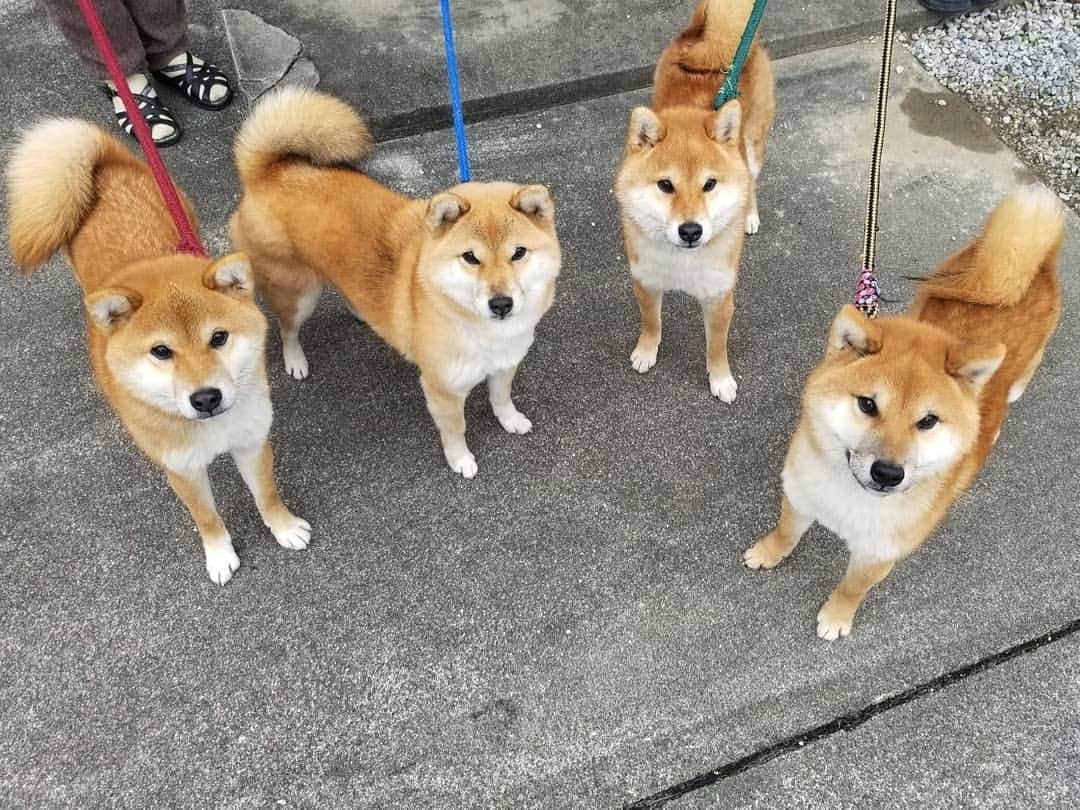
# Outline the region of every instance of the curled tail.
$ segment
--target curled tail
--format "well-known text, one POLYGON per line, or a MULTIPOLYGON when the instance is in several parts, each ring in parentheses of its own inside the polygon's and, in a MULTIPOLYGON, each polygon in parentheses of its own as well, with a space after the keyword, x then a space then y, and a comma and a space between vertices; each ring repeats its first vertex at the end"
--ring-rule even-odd
POLYGON ((980 236, 951 259, 936 273, 920 285, 920 292, 925 295, 989 306, 1010 307, 1019 303, 1042 268, 1054 264, 1064 233, 1064 216, 1061 205, 1054 193, 1042 187, 1033 186, 1015 191, 1003 200, 991 213, 980 236))
POLYGON ((754 0, 701 0, 696 8, 688 28, 682 32, 679 39, 683 40, 684 46, 679 56, 679 63, 692 71, 725 71, 731 64, 754 5, 754 0))
POLYGON ((235 157, 240 177, 245 184, 258 179, 277 162, 291 156, 303 158, 317 165, 328 165, 359 160, 370 151, 372 140, 364 123, 347 104, 327 94, 296 87, 286 87, 269 94, 259 101, 241 128, 235 143, 235 157))
POLYGON ((107 162, 130 163, 138 160, 118 142, 95 125, 78 119, 51 119, 38 124, 25 134, 13 152, 7 170, 9 209, 9 244, 15 263, 26 272, 34 270, 67 244, 74 236, 93 207, 96 198, 94 176, 99 166, 107 162))

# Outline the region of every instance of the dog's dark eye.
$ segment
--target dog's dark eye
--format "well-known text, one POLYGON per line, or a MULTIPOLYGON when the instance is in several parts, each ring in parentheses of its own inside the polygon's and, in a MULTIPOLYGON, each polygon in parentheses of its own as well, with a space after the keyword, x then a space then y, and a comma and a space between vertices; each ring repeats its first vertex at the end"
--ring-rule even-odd
POLYGON ((929 413, 917 422, 916 427, 920 430, 930 430, 939 422, 939 418, 935 414, 929 413))
POLYGON ((675 190, 675 187, 669 179, 662 179, 658 181, 657 186, 664 194, 673 194, 675 190))
POLYGON ((524 247, 517 247, 511 257, 512 261, 519 261, 524 258, 527 252, 524 247))
POLYGON ((463 253, 462 258, 465 262, 471 265, 478 265, 481 263, 480 261, 471 250, 463 253))
POLYGON ((857 397, 858 406, 861 412, 869 416, 873 417, 878 415, 878 409, 875 401, 873 398, 862 396, 857 397))
POLYGON ((162 360, 169 360, 173 355, 172 349, 162 344, 158 344, 151 348, 150 353, 156 358, 162 360))
POLYGON ((708 192, 712 191, 716 186, 717 182, 715 178, 709 178, 703 186, 703 191, 708 192))
POLYGON ((227 342, 229 335, 228 331, 218 330, 213 333, 210 339, 210 346, 216 348, 223 346, 227 342))

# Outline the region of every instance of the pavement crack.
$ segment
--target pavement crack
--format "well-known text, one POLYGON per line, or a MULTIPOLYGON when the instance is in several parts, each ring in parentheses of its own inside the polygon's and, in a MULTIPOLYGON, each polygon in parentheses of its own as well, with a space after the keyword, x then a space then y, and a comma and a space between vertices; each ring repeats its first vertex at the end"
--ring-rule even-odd
POLYGON ((705 772, 646 797, 624 804, 622 810, 646 810, 660 807, 667 803, 778 758, 794 751, 803 750, 811 744, 842 731, 849 731, 886 712, 938 692, 968 678, 1065 638, 1080 631, 1080 619, 1076 619, 1054 630, 985 657, 975 662, 943 674, 903 691, 871 703, 864 707, 785 738, 745 756, 705 772))

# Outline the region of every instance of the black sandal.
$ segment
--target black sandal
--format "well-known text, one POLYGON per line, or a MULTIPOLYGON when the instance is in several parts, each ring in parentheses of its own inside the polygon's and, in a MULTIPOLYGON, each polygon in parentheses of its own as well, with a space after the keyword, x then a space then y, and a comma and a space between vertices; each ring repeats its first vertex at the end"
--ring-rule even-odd
POLYGON ((205 61, 200 65, 196 65, 191 52, 185 52, 185 65, 167 66, 154 72, 154 76, 161 81, 178 89, 192 102, 206 109, 219 110, 227 106, 233 98, 233 92, 228 77, 214 65, 205 61), (227 93, 216 102, 209 101, 211 90, 222 85, 227 93))
MULTIPOLYGON (((148 83, 147 88, 141 93, 132 93, 144 120, 152 132, 154 125, 161 124, 172 127, 173 133, 159 139, 154 139, 155 146, 164 147, 173 145, 181 141, 182 133, 178 122, 169 109, 164 106, 156 95, 150 95, 154 90, 148 83)), ((118 111, 114 108, 117 124, 124 133, 135 138, 134 126, 129 118, 125 107, 118 111)), ((119 93, 109 85, 104 85, 103 89, 111 101, 119 98, 119 93)))

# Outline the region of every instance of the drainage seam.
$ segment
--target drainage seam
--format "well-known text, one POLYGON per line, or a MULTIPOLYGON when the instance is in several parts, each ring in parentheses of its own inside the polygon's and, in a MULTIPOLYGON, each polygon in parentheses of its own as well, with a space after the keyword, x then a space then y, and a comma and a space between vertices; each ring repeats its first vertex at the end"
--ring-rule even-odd
POLYGON ((804 750, 806 746, 841 731, 849 731, 865 723, 874 717, 947 688, 967 678, 1058 641, 1080 631, 1080 618, 1056 629, 983 658, 973 663, 949 672, 822 724, 797 733, 743 757, 710 770, 651 795, 623 805, 623 810, 643 810, 660 807, 668 802, 746 771, 793 751, 804 750))

